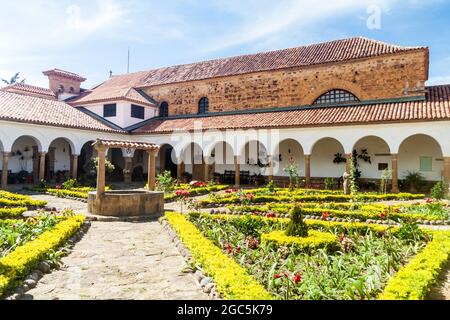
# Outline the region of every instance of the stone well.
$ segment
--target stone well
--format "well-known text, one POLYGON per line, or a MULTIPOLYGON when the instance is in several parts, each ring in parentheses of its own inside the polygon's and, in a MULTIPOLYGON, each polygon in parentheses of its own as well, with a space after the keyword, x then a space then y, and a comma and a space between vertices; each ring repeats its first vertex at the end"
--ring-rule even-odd
POLYGON ((159 215, 164 213, 164 192, 148 191, 129 191, 115 190, 113 191, 105 191, 102 195, 97 195, 96 191, 89 192, 88 197, 88 212, 97 215, 111 216, 124 217, 128 216, 159 215))

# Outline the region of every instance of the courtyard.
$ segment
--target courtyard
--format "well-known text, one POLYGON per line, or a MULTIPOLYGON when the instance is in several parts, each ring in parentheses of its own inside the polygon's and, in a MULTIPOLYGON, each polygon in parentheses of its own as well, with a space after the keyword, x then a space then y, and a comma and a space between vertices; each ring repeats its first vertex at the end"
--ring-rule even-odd
MULTIPOLYGON (((2 257, 1 293, 5 299, 65 300, 70 299, 134 299, 138 300, 159 299, 205 300, 216 299, 364 300, 369 299, 450 299, 450 274, 448 262, 450 239, 450 206, 448 200, 432 198, 423 194, 362 192, 346 195, 341 190, 305 189, 294 184, 288 187, 277 187, 272 183, 256 188, 249 186, 240 188, 208 182, 178 183, 166 172, 156 178, 157 188, 165 193, 165 215, 126 218, 92 215, 87 211, 86 194, 91 188, 70 183, 42 188, 18 187, 15 193, 1 191, 2 257), (299 214, 307 229, 307 235, 287 235, 286 231, 294 219, 298 225, 299 214), (48 235, 56 240, 36 252, 33 246, 48 235), (67 224, 63 232, 57 230, 61 224, 67 224)), ((117 184, 108 188, 140 189, 139 184, 117 184)))

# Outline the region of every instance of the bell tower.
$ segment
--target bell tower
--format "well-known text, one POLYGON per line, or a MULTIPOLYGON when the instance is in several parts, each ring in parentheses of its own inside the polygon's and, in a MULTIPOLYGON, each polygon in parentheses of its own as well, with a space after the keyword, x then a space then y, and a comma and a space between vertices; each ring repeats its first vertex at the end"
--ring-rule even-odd
POLYGON ((81 91, 81 83, 87 79, 74 73, 58 69, 51 69, 53 70, 44 71, 43 74, 47 76, 49 80, 49 89, 55 93, 59 100, 64 100, 79 95, 81 91))

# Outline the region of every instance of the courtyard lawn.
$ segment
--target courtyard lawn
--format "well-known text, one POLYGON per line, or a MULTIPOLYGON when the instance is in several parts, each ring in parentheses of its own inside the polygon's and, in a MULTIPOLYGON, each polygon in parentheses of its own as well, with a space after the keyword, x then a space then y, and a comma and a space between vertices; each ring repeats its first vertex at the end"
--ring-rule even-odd
MULTIPOLYGON (((305 238, 285 236, 285 231, 290 219, 269 218, 257 216, 215 215, 195 212, 187 216, 175 213, 166 213, 166 217, 183 242, 190 250, 194 250, 193 256, 217 282, 220 293, 220 283, 228 278, 230 274, 222 273, 208 265, 216 260, 225 261, 232 260, 266 290, 275 299, 375 299, 381 298, 408 299, 424 299, 450 254, 450 231, 422 231, 413 224, 406 224, 399 227, 392 227, 362 223, 350 223, 308 220, 309 236, 305 238), (221 252, 209 257, 196 244, 202 239, 193 240, 190 235, 196 231, 214 245, 221 252), (417 270, 419 264, 425 277, 416 278, 412 270, 417 270)), ((249 290, 249 295, 241 294, 240 299, 255 298, 249 290)), ((231 296, 232 285, 228 285, 225 290, 231 296)))

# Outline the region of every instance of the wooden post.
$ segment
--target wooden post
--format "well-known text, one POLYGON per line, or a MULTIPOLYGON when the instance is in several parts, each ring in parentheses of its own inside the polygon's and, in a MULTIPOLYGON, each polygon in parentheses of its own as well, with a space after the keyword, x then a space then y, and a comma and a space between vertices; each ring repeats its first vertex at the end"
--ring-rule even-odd
POLYGON ((185 170, 185 165, 183 161, 182 162, 182 158, 178 158, 177 169, 177 178, 178 182, 181 182, 183 174, 184 174, 185 170))
POLYGON ((391 154, 392 173, 392 190, 391 188, 392 193, 397 193, 399 192, 398 181, 398 154, 391 154))
POLYGON ((269 159, 268 176, 269 182, 273 181, 273 156, 269 155, 268 157, 269 159))
POLYGON ((7 189, 8 175, 8 165, 10 153, 8 152, 3 152, 2 174, 1 177, 1 188, 5 190, 7 189))
POLYGON ((124 182, 127 183, 131 183, 132 181, 132 166, 133 158, 129 157, 124 157, 125 164, 124 169, 124 182))
POLYGON ((105 166, 106 148, 100 147, 102 148, 97 148, 98 156, 97 178, 97 197, 99 197, 105 193, 105 178, 106 180, 105 174, 106 170, 105 166))
POLYGON ((442 159, 444 159, 443 178, 444 182, 445 194, 450 196, 450 157, 445 157, 442 159))
POLYGON ((311 155, 309 154, 305 154, 305 188, 310 188, 311 186, 311 172, 310 165, 311 155))
POLYGON ((72 155, 72 159, 71 164, 72 165, 71 170, 71 175, 72 179, 77 179, 78 161, 78 155, 72 155))
POLYGON ((149 191, 153 191, 155 190, 156 182, 156 160, 157 150, 148 150, 149 157, 148 160, 148 189, 149 191))
POLYGON ((240 185, 240 167, 239 156, 235 156, 235 185, 238 186, 240 185))
POLYGON ((210 170, 209 157, 204 157, 204 172, 203 176, 204 176, 203 182, 204 180, 205 182, 210 180, 210 170))
POLYGON ((45 179, 45 160, 46 152, 40 152, 39 155, 39 174, 38 178, 39 182, 45 179))
POLYGON ((346 170, 347 174, 350 174, 351 163, 352 159, 352 153, 348 153, 347 155, 346 153, 346 170))

